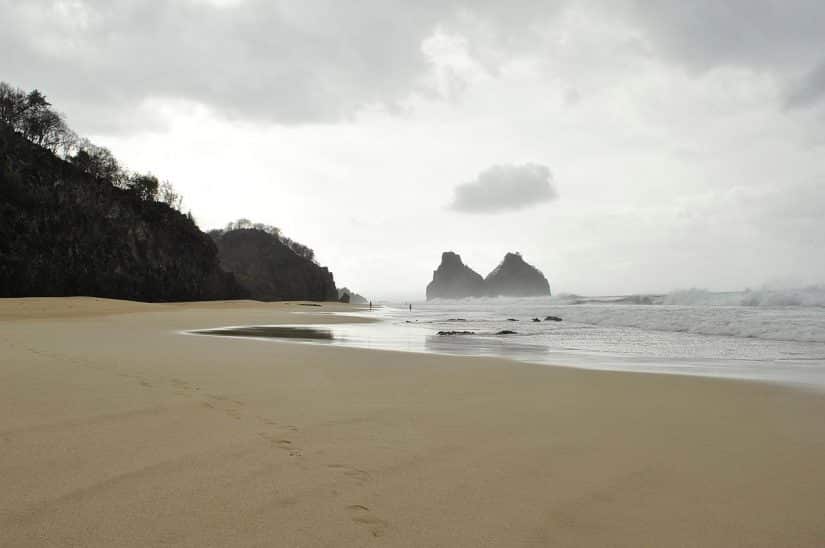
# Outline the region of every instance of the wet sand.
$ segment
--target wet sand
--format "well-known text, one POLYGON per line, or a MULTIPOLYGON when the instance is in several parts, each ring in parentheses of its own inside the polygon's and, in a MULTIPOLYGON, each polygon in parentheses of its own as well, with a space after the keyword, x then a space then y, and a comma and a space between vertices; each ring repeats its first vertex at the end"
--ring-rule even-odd
POLYGON ((95 299, 0 299, 0 546, 451 546, 824 546, 825 534, 825 396, 766 384, 672 376, 589 371, 519 364, 502 360, 399 353, 276 341, 185 335, 179 331, 235 325, 298 324, 353 321, 323 313, 354 307, 242 302, 154 305, 95 299))

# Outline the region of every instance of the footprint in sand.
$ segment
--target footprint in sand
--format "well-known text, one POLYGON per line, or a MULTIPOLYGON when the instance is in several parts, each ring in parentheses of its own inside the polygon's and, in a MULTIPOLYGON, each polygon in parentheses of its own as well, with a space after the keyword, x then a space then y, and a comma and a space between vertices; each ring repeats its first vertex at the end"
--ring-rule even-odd
POLYGON ((367 528, 373 537, 380 537, 384 535, 385 531, 388 526, 388 522, 373 515, 367 506, 359 504, 347 506, 347 510, 350 512, 352 521, 367 528))
POLYGON ((271 446, 277 447, 288 452, 289 456, 295 457, 302 456, 302 451, 298 448, 294 446, 291 440, 280 438, 278 435, 259 431, 258 436, 270 442, 271 446))
POLYGON ((297 456, 302 456, 301 450, 293 446, 292 441, 285 439, 281 439, 277 441, 277 446, 284 450, 288 451, 289 455, 294 457, 297 456))
POLYGON ((200 389, 185 381, 180 379, 172 378, 170 383, 175 390, 177 395, 191 396, 193 392, 200 389))
POLYGON ((242 415, 239 407, 243 407, 243 402, 236 400, 231 400, 227 397, 213 394, 207 394, 206 397, 207 401, 204 403, 208 408, 219 409, 232 418, 240 420, 242 415))
POLYGON ((327 468, 341 470, 345 476, 355 481, 360 485, 363 485, 371 479, 370 473, 364 470, 341 464, 330 464, 327 468))

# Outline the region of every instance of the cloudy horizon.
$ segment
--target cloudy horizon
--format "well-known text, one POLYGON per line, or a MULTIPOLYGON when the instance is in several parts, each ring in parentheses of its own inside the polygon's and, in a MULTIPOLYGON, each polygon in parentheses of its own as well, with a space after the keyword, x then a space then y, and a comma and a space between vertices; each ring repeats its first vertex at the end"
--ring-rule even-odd
POLYGON ((352 8, 333 1, 193 0, 180 1, 0 0, 0 69, 0 81, 43 91, 76 131, 111 150, 130 169, 150 172, 175 184, 203 230, 215 228, 242 217, 279 227, 289 236, 312 247, 340 285, 379 299, 421 299, 442 252, 450 249, 481 274, 491 271, 508 251, 518 251, 547 275, 554 293, 605 294, 665 292, 694 286, 716 290, 825 283, 825 154, 825 41, 818 24, 825 16, 825 4, 813 0, 660 2, 582 0, 494 2, 363 2, 352 8))

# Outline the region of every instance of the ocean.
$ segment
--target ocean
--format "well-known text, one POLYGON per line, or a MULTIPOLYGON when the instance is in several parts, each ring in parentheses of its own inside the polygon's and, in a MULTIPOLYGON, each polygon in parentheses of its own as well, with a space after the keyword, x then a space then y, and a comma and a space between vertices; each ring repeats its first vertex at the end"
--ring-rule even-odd
POLYGON ((604 370, 618 370, 737 378, 825 388, 825 288, 811 288, 806 290, 716 293, 694 290, 662 295, 638 295, 615 297, 587 297, 564 295, 545 298, 500 298, 428 301, 413 303, 390 303, 354 315, 380 319, 378 323, 317 325, 313 337, 301 331, 289 336, 292 340, 354 347, 443 354, 500 357, 524 362, 604 370), (561 321, 546 321, 547 316, 559 317, 561 321))

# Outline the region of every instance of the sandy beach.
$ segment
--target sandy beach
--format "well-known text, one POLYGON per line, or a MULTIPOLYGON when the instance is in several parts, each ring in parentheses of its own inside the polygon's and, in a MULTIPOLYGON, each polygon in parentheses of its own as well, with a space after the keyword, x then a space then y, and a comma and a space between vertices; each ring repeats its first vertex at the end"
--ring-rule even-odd
POLYGON ((659 375, 601 372, 521 364, 500 360, 362 350, 287 342, 183 335, 182 330, 249 324, 345 322, 353 319, 322 313, 353 309, 344 305, 302 306, 297 303, 228 302, 181 304, 145 304, 86 298, 0 299, 0 546, 280 546, 287 547, 394 546, 423 547, 534 546, 825 546, 825 396, 768 384, 659 375))

